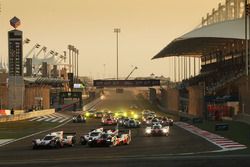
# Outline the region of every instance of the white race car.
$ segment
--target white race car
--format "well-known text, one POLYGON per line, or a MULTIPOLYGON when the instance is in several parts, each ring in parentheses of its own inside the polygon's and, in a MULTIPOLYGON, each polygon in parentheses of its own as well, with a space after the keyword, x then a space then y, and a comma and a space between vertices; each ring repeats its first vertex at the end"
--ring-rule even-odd
POLYGON ((160 124, 155 124, 150 127, 146 127, 145 131, 145 135, 148 136, 168 136, 169 134, 169 126, 164 126, 164 127, 160 124))
POLYGON ((124 126, 127 128, 135 128, 140 127, 141 123, 140 121, 133 119, 131 119, 127 121, 124 123, 124 126))
POLYGON ((99 138, 103 132, 105 130, 102 128, 97 128, 99 129, 95 129, 91 131, 87 134, 80 137, 80 142, 82 145, 86 145, 88 142, 90 138, 91 140, 97 138, 99 138))
POLYGON ((57 132, 53 132, 49 134, 47 134, 44 138, 40 139, 35 139, 32 141, 33 149, 44 148, 61 148, 65 146, 73 146, 76 142, 76 133, 64 133, 63 131, 59 131, 57 132))

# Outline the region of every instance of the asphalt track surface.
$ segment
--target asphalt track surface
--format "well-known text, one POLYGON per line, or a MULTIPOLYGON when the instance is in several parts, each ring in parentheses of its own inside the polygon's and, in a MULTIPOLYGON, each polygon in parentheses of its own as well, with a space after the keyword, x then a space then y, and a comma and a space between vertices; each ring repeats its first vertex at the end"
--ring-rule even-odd
MULTIPOLYGON (((132 142, 128 145, 113 147, 97 147, 91 148, 78 144, 73 147, 70 147, 58 149, 48 149, 32 150, 31 139, 44 137, 45 133, 38 135, 15 142, 0 148, 0 167, 15 166, 34 166, 38 167, 43 166, 63 167, 74 166, 188 166, 192 167, 197 166, 246 166, 250 166, 249 160, 250 156, 221 156, 189 154, 190 153, 207 152, 220 149, 218 147, 201 138, 175 126, 170 128, 170 135, 167 137, 144 137, 144 128, 132 129, 132 142)), ((143 108, 141 101, 137 100, 136 96, 131 91, 126 91, 122 94, 116 94, 112 91, 105 99, 95 107, 98 109, 108 108, 113 111, 121 109, 125 109, 135 104, 143 108)), ((55 130, 62 130, 65 132, 76 132, 78 141, 80 136, 87 133, 91 129, 101 127, 100 120, 96 119, 89 119, 86 124, 69 122, 69 123, 55 130)))

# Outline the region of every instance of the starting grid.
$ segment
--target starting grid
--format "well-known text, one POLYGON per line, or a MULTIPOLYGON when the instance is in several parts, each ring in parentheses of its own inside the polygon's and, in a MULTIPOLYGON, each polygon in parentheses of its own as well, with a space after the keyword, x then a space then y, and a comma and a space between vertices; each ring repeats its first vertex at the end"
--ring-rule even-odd
POLYGON ((223 137, 198 128, 192 125, 182 122, 176 122, 175 125, 188 131, 194 134, 203 138, 212 143, 216 145, 222 149, 221 151, 225 151, 238 150, 244 149, 248 148, 244 145, 229 139, 223 137))
POLYGON ((30 121, 36 121, 40 122, 42 121, 55 123, 56 122, 61 123, 66 121, 72 118, 68 116, 63 114, 57 113, 53 113, 55 114, 52 114, 44 116, 35 117, 29 120, 30 121))

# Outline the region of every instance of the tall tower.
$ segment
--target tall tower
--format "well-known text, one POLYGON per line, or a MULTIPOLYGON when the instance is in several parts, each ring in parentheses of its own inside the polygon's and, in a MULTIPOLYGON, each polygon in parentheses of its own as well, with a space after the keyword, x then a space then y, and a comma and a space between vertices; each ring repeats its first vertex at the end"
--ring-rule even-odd
POLYGON ((23 39, 23 35, 22 31, 16 29, 16 28, 20 25, 20 21, 17 17, 13 17, 10 21, 10 25, 15 28, 14 30, 12 30, 8 32, 8 49, 9 69, 8 92, 9 96, 9 108, 18 109, 23 109, 24 90, 25 86, 24 87, 23 72, 23 45, 22 43, 23 39))

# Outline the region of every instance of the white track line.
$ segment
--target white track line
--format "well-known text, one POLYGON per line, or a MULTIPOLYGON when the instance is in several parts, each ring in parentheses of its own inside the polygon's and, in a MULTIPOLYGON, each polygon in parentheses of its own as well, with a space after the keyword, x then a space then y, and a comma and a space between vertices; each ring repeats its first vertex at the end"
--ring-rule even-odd
POLYGON ((56 116, 55 114, 50 114, 49 116, 48 114, 49 118, 45 120, 44 121, 48 122, 54 119, 56 116))
POLYGON ((48 116, 44 116, 40 119, 39 119, 35 121, 39 121, 39 122, 49 118, 48 116))
POLYGON ((30 121, 34 121, 39 119, 43 117, 41 116, 37 117, 35 117, 29 120, 30 121))

